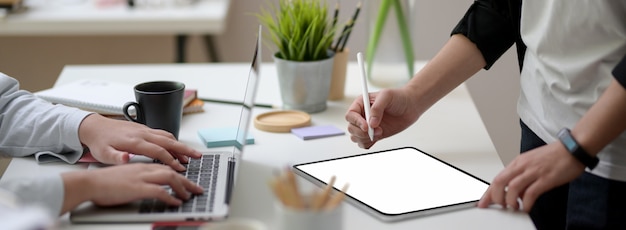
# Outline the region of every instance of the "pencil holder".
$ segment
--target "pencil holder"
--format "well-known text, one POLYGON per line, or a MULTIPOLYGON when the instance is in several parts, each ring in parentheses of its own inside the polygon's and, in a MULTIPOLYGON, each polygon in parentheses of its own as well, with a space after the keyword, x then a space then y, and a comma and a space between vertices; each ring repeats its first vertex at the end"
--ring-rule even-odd
POLYGON ((328 97, 328 100, 342 100, 345 96, 345 89, 346 73, 349 56, 349 49, 345 47, 342 51, 338 50, 336 51, 333 65, 333 69, 331 79, 330 89, 328 97))
MULTIPOLYGON (((268 230, 264 223, 257 220, 249 219, 245 219, 229 218, 224 221, 208 222, 202 225, 198 230, 268 230)), ((176 229, 181 229, 180 227, 176 229)))
POLYGON ((299 210, 284 206, 280 202, 275 205, 276 209, 275 228, 277 230, 295 230, 293 229, 302 230, 339 230, 343 228, 343 205, 341 204, 330 210, 315 210, 305 209, 299 210))

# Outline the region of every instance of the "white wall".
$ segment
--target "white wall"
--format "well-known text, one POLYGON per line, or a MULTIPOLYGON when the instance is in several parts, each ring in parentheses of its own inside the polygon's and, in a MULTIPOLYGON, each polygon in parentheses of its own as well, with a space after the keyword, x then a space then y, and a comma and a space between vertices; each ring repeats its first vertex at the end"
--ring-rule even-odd
MULTIPOLYGON (((174 61, 174 40, 172 36, 93 36, 19 37, 0 37, 0 70, 19 79, 25 89, 33 91, 40 90, 51 86, 65 64, 150 63, 169 63, 174 61)), ((515 109, 518 87, 518 74, 514 52, 509 52, 489 71, 482 71, 468 82, 470 92, 476 103, 498 152, 506 164, 518 153, 519 129, 515 109)), ((416 59, 430 59, 446 41, 451 30, 473 1, 467 0, 420 0, 415 2, 414 16, 415 20, 413 25, 416 59)), ((216 41, 222 60, 228 62, 245 62, 249 60, 258 23, 254 15, 266 1, 250 0, 232 0, 225 34, 217 36, 216 41)), ((348 46, 352 51, 363 50, 367 39, 364 13, 362 13, 350 38, 348 46)), ((194 35, 189 42, 188 53, 189 62, 208 62, 200 36, 194 35)), ((359 0, 341 0, 340 22, 347 20, 352 14, 354 8, 359 0)), ((268 47, 264 47, 264 61, 271 62, 271 53, 268 47)), ((374 5, 379 0, 364 0, 364 7, 374 5)), ((329 7, 334 6, 335 0, 329 0, 329 7)))
POLYGON ((469 80, 467 84, 470 94, 474 100, 483 121, 502 161, 505 166, 519 154, 521 133, 520 135, 519 119, 516 109, 516 104, 519 93, 519 73, 517 63, 516 53, 514 49, 510 49, 488 72, 483 70, 469 80))

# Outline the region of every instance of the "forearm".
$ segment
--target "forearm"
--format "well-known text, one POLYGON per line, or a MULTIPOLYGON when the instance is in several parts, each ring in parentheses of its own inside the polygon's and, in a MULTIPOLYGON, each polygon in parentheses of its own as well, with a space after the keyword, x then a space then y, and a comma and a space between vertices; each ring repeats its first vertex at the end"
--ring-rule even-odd
POLYGON ((413 98, 418 98, 416 108, 422 113, 436 102, 485 66, 485 61, 479 49, 471 41, 461 34, 452 35, 449 40, 434 58, 428 62, 424 68, 415 75, 406 86, 408 92, 413 93, 413 98))
POLYGON ((614 139, 619 135, 626 130, 626 89, 615 80, 612 80, 608 88, 591 108, 579 121, 573 129, 572 134, 582 147, 590 154, 595 155, 599 152, 614 139))
POLYGON ((414 106, 418 114, 422 113, 440 99, 477 72, 482 68, 489 69, 501 55, 505 53, 514 43, 519 42, 518 46, 523 47, 519 34, 519 29, 521 1, 517 0, 504 1, 500 0, 478 0, 473 3, 464 16, 454 28, 448 41, 435 57, 420 71, 419 71, 405 87, 406 91, 416 98, 414 106))

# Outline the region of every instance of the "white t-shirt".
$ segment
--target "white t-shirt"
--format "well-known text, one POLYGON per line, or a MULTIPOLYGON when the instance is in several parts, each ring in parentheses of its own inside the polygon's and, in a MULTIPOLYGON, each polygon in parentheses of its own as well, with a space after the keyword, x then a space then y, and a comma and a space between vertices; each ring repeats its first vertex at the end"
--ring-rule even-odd
MULTIPOLYGON (((521 36, 527 47, 521 77, 521 93, 518 103, 518 112, 522 121, 526 124, 541 138, 548 143, 556 141, 556 134, 563 127, 573 128, 590 107, 595 103, 605 90, 613 77, 611 71, 626 53, 626 1, 566 0, 528 0, 522 2, 521 36)), ((626 181, 626 131, 599 153, 600 164, 590 173, 606 178, 622 181, 626 181)))

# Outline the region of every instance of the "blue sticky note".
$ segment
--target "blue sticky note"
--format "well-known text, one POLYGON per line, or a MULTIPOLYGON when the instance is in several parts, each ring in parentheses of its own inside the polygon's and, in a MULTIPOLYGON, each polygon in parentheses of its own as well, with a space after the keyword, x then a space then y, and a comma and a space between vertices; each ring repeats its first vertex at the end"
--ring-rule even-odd
POLYGON ((312 126, 308 127, 298 128, 291 129, 291 133, 292 133, 302 139, 305 140, 320 138, 327 137, 342 135, 345 133, 343 130, 339 129, 334 126, 330 125, 325 125, 323 126, 312 126))
MULTIPOLYGON (((236 138, 237 132, 237 127, 222 127, 220 128, 206 128, 198 130, 198 135, 201 140, 205 145, 205 146, 209 148, 213 147, 234 146, 237 144, 236 138)), ((246 139, 246 144, 254 144, 254 139, 252 135, 248 133, 248 137, 246 139)))

